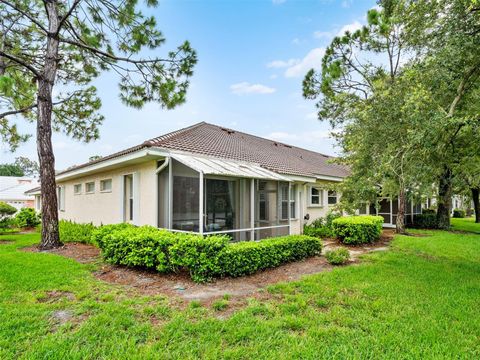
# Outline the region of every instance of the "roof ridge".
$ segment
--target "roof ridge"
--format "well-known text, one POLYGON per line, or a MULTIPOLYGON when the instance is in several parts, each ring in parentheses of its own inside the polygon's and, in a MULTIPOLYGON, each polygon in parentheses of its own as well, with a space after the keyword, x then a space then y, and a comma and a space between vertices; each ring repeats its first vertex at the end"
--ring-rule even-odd
POLYGON ((202 125, 207 124, 209 124, 203 121, 202 121, 186 127, 158 136, 147 140, 141 144, 153 146, 156 144, 153 142, 161 141, 167 139, 175 138, 174 137, 184 133, 202 125))

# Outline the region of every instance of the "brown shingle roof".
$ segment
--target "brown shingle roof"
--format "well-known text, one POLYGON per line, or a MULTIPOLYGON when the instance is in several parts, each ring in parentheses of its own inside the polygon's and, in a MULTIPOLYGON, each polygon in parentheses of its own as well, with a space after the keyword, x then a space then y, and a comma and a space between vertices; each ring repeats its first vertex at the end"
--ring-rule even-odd
MULTIPOLYGON (((334 158, 326 155, 241 132, 208 123, 202 122, 146 141, 142 144, 127 150, 138 149, 145 147, 156 147, 164 149, 182 151, 190 153, 256 163, 267 169, 278 173, 305 176, 325 176, 344 177, 348 175, 348 169, 341 165, 329 163, 334 158)), ((127 151, 123 151, 118 153, 105 157, 94 162, 88 163, 69 169, 65 172, 118 156, 122 155, 127 151)))

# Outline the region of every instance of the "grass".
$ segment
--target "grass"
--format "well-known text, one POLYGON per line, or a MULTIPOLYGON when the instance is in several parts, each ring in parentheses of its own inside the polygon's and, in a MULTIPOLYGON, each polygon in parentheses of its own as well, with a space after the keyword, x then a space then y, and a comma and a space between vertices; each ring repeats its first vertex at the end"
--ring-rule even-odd
POLYGON ((451 220, 451 224, 453 229, 459 231, 473 232, 474 233, 480 234, 480 224, 474 223, 475 219, 474 217, 470 217, 468 218, 452 218, 451 220))
MULTIPOLYGON (((98 282, 91 273, 95 265, 83 265, 56 255, 22 252, 17 249, 39 241, 38 234, 0 236, 0 240, 14 240, 13 244, 0 244, 0 359, 109 359, 222 358, 291 359, 400 358, 404 359, 457 358, 480 358, 480 313, 477 308, 480 297, 480 234, 417 230, 426 237, 396 236, 390 251, 365 255, 361 265, 337 268, 332 271, 306 277, 302 281, 279 284, 269 288, 270 299, 262 302, 250 298, 248 306, 220 319, 217 310, 230 300, 226 297, 210 309, 195 303, 182 308, 162 296, 138 296, 121 287, 98 282), (73 319, 60 325, 51 315, 58 310, 70 311, 73 319), (48 297, 51 291, 74 296, 48 297)), ((455 229, 480 232, 480 225, 461 219, 453 221, 455 229)))

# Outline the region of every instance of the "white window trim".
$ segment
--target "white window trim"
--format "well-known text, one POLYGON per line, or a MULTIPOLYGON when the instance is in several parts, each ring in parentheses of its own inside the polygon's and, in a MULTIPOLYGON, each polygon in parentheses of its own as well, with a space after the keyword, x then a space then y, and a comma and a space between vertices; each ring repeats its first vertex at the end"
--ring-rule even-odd
POLYGON ((94 194, 95 192, 95 188, 96 186, 95 181, 90 181, 85 183, 85 194, 94 194), (88 184, 92 184, 93 182, 93 191, 87 191, 87 186, 88 184))
POLYGON ((289 192, 290 197, 289 200, 289 205, 290 207, 293 202, 294 206, 295 217, 292 217, 291 210, 289 216, 291 218, 289 219, 294 221, 299 219, 298 214, 297 195, 298 191, 295 184, 290 184, 290 189, 293 189, 293 199, 291 196, 291 192, 289 192))
POLYGON ((81 183, 76 183, 78 184, 74 184, 73 187, 74 191, 74 195, 81 195, 83 192, 83 187, 81 183), (80 191, 78 192, 75 191, 76 187, 76 186, 80 186, 80 191))
POLYGON ((100 193, 110 193, 112 192, 113 184, 113 179, 111 178, 104 178, 106 179, 101 179, 100 182, 99 189, 100 193), (102 190, 102 183, 106 182, 104 181, 110 181, 110 189, 102 190))
POLYGON ((309 186, 308 189, 308 207, 316 208, 320 208, 324 207, 323 200, 324 195, 323 194, 323 190, 321 187, 313 186, 309 186), (313 204, 312 201, 312 189, 317 189, 319 193, 318 195, 319 199, 319 203, 317 204, 313 204))

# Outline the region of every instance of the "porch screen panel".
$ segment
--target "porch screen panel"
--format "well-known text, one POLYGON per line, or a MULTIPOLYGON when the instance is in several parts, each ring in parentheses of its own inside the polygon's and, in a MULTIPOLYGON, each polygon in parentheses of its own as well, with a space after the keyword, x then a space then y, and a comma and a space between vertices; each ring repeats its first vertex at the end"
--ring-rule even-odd
POLYGON ((173 179, 172 200, 172 228, 177 230, 199 232, 199 173, 192 169, 173 159, 172 160, 172 175, 173 179))
POLYGON ((159 175, 158 173, 158 227, 163 228, 168 228, 168 217, 169 195, 169 166, 165 167, 159 175))

